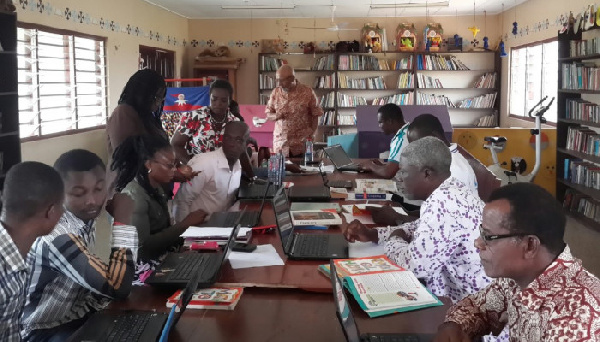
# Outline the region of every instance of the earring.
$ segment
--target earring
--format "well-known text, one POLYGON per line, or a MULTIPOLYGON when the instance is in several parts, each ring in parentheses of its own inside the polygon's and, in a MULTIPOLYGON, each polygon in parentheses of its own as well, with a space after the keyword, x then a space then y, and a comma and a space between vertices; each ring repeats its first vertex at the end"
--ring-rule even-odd
POLYGON ((152 170, 150 169, 149 168, 147 173, 150 174, 152 170))

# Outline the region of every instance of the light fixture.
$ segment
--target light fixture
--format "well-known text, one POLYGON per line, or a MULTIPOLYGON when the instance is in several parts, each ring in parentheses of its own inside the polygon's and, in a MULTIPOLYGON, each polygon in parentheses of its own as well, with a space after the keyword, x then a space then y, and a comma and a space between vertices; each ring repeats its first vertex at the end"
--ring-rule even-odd
POLYGON ((433 7, 448 7, 449 5, 449 1, 444 1, 440 2, 418 3, 411 3, 389 4, 371 4, 370 7, 372 9, 383 9, 406 8, 410 8, 433 7))
POLYGON ((291 9, 295 9, 296 5, 283 5, 279 6, 267 5, 223 5, 222 4, 221 9, 226 10, 272 10, 291 9))

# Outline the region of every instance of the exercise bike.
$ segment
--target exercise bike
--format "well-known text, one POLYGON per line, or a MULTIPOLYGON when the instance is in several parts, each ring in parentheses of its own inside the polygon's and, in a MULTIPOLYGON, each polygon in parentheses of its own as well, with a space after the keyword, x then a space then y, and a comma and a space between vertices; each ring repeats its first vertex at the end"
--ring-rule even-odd
POLYGON ((508 170, 503 167, 507 165, 506 162, 499 163, 497 153, 503 151, 507 142, 507 138, 502 136, 488 136, 484 138, 485 143, 483 146, 484 149, 489 149, 492 156, 493 164, 487 167, 495 176, 501 180, 501 186, 517 182, 532 182, 539 170, 541 165, 541 127, 542 123, 546 123, 546 119, 542 116, 551 106, 555 98, 554 96, 545 107, 542 103, 548 98, 547 96, 542 99, 528 112, 528 116, 535 118, 535 128, 530 130, 531 135, 535 136, 535 164, 533 169, 529 174, 524 175, 517 171, 508 170))

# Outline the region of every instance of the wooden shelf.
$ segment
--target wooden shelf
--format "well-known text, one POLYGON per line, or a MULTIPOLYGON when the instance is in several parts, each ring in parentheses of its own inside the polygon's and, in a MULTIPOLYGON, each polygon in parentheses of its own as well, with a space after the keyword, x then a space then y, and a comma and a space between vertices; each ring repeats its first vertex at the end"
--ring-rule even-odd
POLYGON ((600 164, 600 157, 581 152, 575 151, 569 149, 563 148, 557 148, 557 151, 561 153, 567 154, 577 158, 587 160, 596 163, 600 164))
POLYGON ((407 91, 414 90, 414 88, 398 88, 378 89, 367 89, 349 88, 336 88, 336 90, 341 91, 388 91, 386 92, 393 91, 407 91))
POLYGON ((562 89, 558 89, 558 93, 573 94, 600 94, 600 90, 580 90, 562 89))
POLYGON ((464 72, 478 72, 482 73, 491 72, 496 72, 495 70, 485 69, 480 69, 460 70, 424 70, 418 69, 415 71, 420 72, 464 72))
POLYGON ((361 73, 368 72, 401 72, 412 71, 412 69, 403 69, 385 70, 345 70, 339 69, 338 71, 339 73, 356 72, 363 72, 361 73))
POLYGON ((596 199, 600 199, 600 190, 598 190, 581 185, 569 182, 569 181, 562 179, 557 177, 557 182, 564 184, 564 185, 573 189, 583 194, 593 198, 596 199))
POLYGON ((569 57, 559 58, 559 62, 581 61, 583 60, 594 59, 600 59, 600 54, 592 54, 590 55, 573 57, 569 57))
POLYGON ((600 128, 600 123, 598 123, 587 121, 582 120, 566 119, 558 118, 558 122, 570 123, 575 124, 600 128))
POLYGON ((17 131, 18 132, 13 132, 1 133, 0 131, 0 138, 15 136, 19 136, 19 132, 17 131))
POLYGON ((451 90, 468 91, 479 90, 494 91, 498 91, 498 88, 422 88, 418 87, 415 89, 420 90, 451 90))
POLYGON ((494 110, 497 108, 452 108, 448 107, 448 110, 452 110, 469 111, 485 111, 494 110))

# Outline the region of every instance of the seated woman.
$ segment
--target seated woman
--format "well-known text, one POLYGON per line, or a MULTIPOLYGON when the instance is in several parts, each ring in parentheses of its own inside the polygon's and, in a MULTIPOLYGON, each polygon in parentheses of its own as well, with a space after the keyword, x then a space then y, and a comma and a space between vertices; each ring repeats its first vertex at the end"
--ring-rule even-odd
POLYGON ((139 242, 138 261, 135 280, 144 272, 155 267, 163 254, 180 244, 181 240, 179 236, 190 226, 201 224, 204 220, 207 214, 200 210, 189 213, 181 222, 172 225, 167 203, 168 198, 162 186, 172 181, 176 167, 176 160, 174 151, 168 141, 160 137, 144 136, 134 136, 128 138, 115 149, 111 169, 117 172, 115 186, 118 193, 113 197, 112 208, 115 222, 133 225, 137 228, 139 242))

